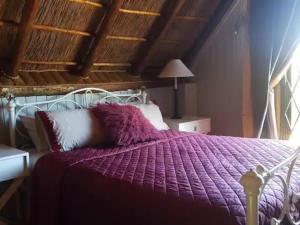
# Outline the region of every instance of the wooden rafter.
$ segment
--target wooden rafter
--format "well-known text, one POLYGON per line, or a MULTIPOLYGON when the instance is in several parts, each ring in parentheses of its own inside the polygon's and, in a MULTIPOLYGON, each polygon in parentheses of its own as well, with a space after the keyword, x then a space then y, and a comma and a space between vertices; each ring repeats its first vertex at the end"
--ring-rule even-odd
POLYGON ((69 65, 73 66, 78 64, 76 62, 60 61, 38 61, 34 60, 36 61, 30 60, 23 60, 22 63, 27 64, 31 64, 46 65, 69 65))
MULTIPOLYGON (((166 47, 161 51, 171 57, 177 55, 172 50, 173 45, 182 45, 182 52, 188 52, 188 47, 193 45, 193 51, 198 52, 197 48, 209 38, 209 30, 214 30, 214 22, 224 11, 220 10, 229 2, 239 0, 217 0, 221 3, 216 14, 210 17, 211 11, 205 13, 209 6, 201 6, 201 14, 197 15, 182 6, 188 0, 169 0, 156 7, 138 1, 123 5, 124 0, 97 1, 93 0, 63 0, 71 3, 72 11, 85 14, 90 12, 91 21, 79 20, 80 26, 75 26, 70 19, 64 18, 58 23, 53 23, 50 17, 55 16, 52 10, 47 10, 48 5, 41 6, 47 15, 35 20, 38 3, 42 0, 25 0, 21 20, 4 19, 0 21, 1 32, 9 34, 18 33, 14 43, 10 43, 10 36, 3 40, 3 44, 14 44, 11 51, 4 52, 0 64, 6 75, 11 75, 11 80, 0 76, 0 80, 7 80, 15 85, 22 85, 23 80, 26 84, 32 77, 22 77, 21 71, 31 72, 36 71, 41 72, 55 70, 75 71, 84 77, 89 75, 91 79, 83 80, 75 76, 75 80, 86 83, 94 80, 92 71, 130 71, 140 75, 147 68, 152 70, 151 60, 155 54, 160 52, 160 47, 166 47), (180 34, 180 28, 185 25, 189 28, 198 24, 201 29, 204 25, 205 33, 197 40, 197 44, 190 42, 193 40, 181 40, 185 34, 180 34), (72 40, 65 55, 60 56, 59 49, 66 39, 72 40), (28 59, 25 55, 29 45, 35 51, 42 51, 41 54, 34 54, 28 59), (38 44, 44 44, 51 39, 52 48, 39 50, 38 44), (106 56, 101 60, 97 55, 97 50, 103 50, 102 56, 106 56), (135 30, 139 22, 142 27, 140 31, 135 30), (96 17, 99 17, 98 24, 94 24, 96 17), (74 51, 78 51, 78 55, 74 58, 74 51), (14 79, 19 73, 20 79, 14 79), (81 50, 79 46, 85 46, 81 50), (11 55, 12 59, 8 60, 11 55), (209 26, 205 26, 209 22, 209 26), (126 50, 128 49, 128 56, 126 50)), ((195 35, 193 29, 184 29, 188 34, 195 35)), ((191 50, 190 54, 182 59, 193 58, 191 50)), ((162 62, 156 62, 162 66, 162 62)), ((7 12, 11 12, 8 7, 7 12)))
POLYGON ((158 17, 156 16, 161 16, 161 14, 156 12, 152 12, 137 10, 122 9, 118 10, 123 13, 129 14, 133 14, 147 16, 153 16, 158 17))
MULTIPOLYGON (((85 31, 81 31, 72 29, 68 29, 55 26, 52 26, 40 24, 32 24, 32 29, 47 31, 52 32, 65 33, 82 36, 93 36, 93 34, 85 31)), ((19 24, 13 21, 6 21, 0 20, 0 27, 3 26, 11 26, 15 27, 19 26, 19 24)))
MULTIPOLYGON (((0 96, 3 97, 8 93, 14 93, 15 96, 23 96, 54 95, 66 93, 81 88, 86 88, 92 86, 96 88, 101 88, 110 91, 114 91, 132 89, 137 89, 142 86, 146 86, 147 88, 169 86, 171 82, 167 81, 157 80, 138 80, 130 79, 129 75, 122 73, 119 77, 126 77, 129 81, 123 80, 102 81, 94 82, 90 82, 78 83, 74 76, 69 75, 72 85, 68 85, 68 82, 64 81, 66 76, 63 72, 53 72, 49 78, 60 77, 61 80, 58 84, 58 80, 55 85, 55 83, 49 84, 42 76, 37 73, 32 73, 32 76, 43 79, 45 85, 41 85, 42 81, 38 81, 33 80, 33 85, 15 86, 11 85, 5 86, 2 84, 0 84, 0 96)), ((97 77, 98 73, 93 74, 97 77)), ((21 73, 26 74, 26 71, 21 73)), ((110 75, 106 76, 110 78, 110 75)))
POLYGON ((37 24, 33 24, 32 26, 34 29, 46 31, 53 32, 67 33, 70 34, 82 36, 91 36, 94 34, 89 33, 89 32, 73 30, 74 29, 68 29, 62 28, 51 26, 37 24))
MULTIPOLYGON (((43 30, 57 32, 72 33, 78 35, 87 36, 91 36, 94 34, 85 31, 81 31, 77 30, 63 28, 55 26, 46 25, 40 24, 32 24, 33 28, 43 30)), ((158 17, 162 15, 160 13, 143 11, 133 10, 121 9, 118 11, 126 14, 130 14, 146 16, 151 16, 158 17)), ((188 16, 176 16, 175 19, 178 20, 194 20, 202 22, 206 22, 208 21, 208 17, 188 16)), ((17 22, 0 20, 0 26, 16 26, 20 25, 17 22)))
POLYGON ((96 58, 97 49, 103 45, 106 38, 109 34, 112 27, 112 24, 120 9, 124 1, 125 0, 115 0, 109 8, 101 25, 94 39, 92 44, 89 49, 86 59, 81 69, 80 70, 80 75, 85 78, 88 77, 89 72, 90 72, 94 62, 96 58))
MULTIPOLYGON (((37 61, 27 60, 23 60, 22 63, 27 64, 47 65, 63 65, 76 66, 77 64, 76 62, 70 61, 37 61)), ((123 62, 115 63, 111 63, 99 62, 95 62, 94 61, 93 66, 99 66, 114 67, 121 66, 128 67, 132 65, 129 63, 121 63, 123 62)))
POLYGON ((183 61, 189 66, 191 65, 192 61, 196 56, 200 50, 208 40, 210 36, 212 33, 221 22, 223 20, 226 13, 234 4, 234 3, 238 1, 235 0, 221 0, 214 14, 210 19, 207 24, 196 39, 194 43, 191 47, 187 54, 184 58, 183 61))
MULTIPOLYGON (((52 32, 57 32, 70 34, 72 35, 87 36, 91 37, 92 36, 94 37, 95 35, 87 32, 74 30, 62 28, 51 26, 32 24, 33 28, 35 29, 52 32)), ((123 36, 109 35, 105 38, 107 39, 116 40, 129 41, 144 42, 149 41, 145 38, 130 36, 123 36)), ((207 21, 207 19, 198 17, 188 17, 178 16, 174 19, 191 20, 197 20, 201 22, 207 21)), ((18 23, 17 23, 10 21, 1 21, 0 19, 0 27, 3 26, 18 26, 18 23)), ((184 40, 179 41, 175 40, 171 40, 163 39, 165 40, 161 40, 161 42, 172 44, 177 44, 180 42, 184 42, 184 40)))
POLYGON ((159 31, 152 40, 146 53, 142 59, 137 65, 133 72, 134 72, 135 75, 140 75, 143 71, 147 65, 152 55, 156 50, 168 31, 177 15, 184 4, 186 0, 176 0, 173 10, 170 10, 168 15, 165 15, 161 28, 159 31))
POLYGON ((128 67, 132 65, 129 63, 95 63, 92 65, 97 66, 113 67, 117 66, 128 67))
POLYGON ((109 35, 105 38, 107 39, 116 40, 128 41, 141 42, 146 42, 147 40, 148 39, 137 37, 121 36, 109 35))
POLYGON ((190 20, 202 22, 206 22, 209 20, 205 17, 190 16, 177 16, 176 19, 179 20, 190 20))
POLYGON ((82 4, 84 4, 99 8, 101 8, 104 6, 100 3, 94 2, 93 1, 83 0, 68 0, 71 2, 82 4))
POLYGON ((10 66, 8 73, 10 77, 14 78, 18 77, 17 73, 20 66, 24 57, 27 45, 28 45, 29 40, 32 29, 32 25, 37 12, 40 1, 41 0, 27 0, 25 3, 22 13, 21 21, 19 27, 17 35, 15 47, 13 50, 12 58, 10 66))

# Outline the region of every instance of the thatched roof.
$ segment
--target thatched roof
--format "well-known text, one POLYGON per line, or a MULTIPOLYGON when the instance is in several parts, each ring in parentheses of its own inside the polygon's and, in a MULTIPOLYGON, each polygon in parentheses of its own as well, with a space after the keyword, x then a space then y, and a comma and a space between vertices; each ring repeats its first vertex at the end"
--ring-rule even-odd
POLYGON ((165 63, 172 58, 179 58, 184 59, 188 58, 199 40, 204 36, 221 6, 230 1, 219 0, 70 0, 0 0, 0 64, 1 68, 0 87, 28 87, 56 85, 64 86, 69 85, 98 84, 120 82, 141 82, 142 76, 135 77, 130 75, 150 74, 150 79, 154 78, 165 63))

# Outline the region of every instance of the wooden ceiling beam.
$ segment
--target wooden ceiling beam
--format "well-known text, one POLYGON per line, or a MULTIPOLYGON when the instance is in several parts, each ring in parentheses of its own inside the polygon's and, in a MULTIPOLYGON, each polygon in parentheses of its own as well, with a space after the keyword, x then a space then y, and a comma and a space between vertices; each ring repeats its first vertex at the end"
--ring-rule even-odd
POLYGON ((141 75, 141 74, 146 67, 152 55, 157 49, 158 48, 160 43, 164 38, 180 10, 184 4, 186 0, 176 0, 172 10, 171 8, 168 14, 164 16, 161 28, 156 34, 154 38, 153 38, 149 47, 141 60, 133 70, 134 75, 141 75))
MULTIPOLYGON (((25 64, 29 64, 46 65, 68 65, 73 66, 77 65, 77 63, 73 61, 39 61, 27 60, 23 60, 22 63, 25 64)), ((94 61, 93 66, 102 66, 111 67, 122 66, 126 66, 127 67, 132 65, 129 63, 125 63, 121 62, 117 63, 111 63, 99 62, 95 62, 94 61)))
MULTIPOLYGON (((169 80, 164 81, 160 80, 140 80, 134 81, 136 80, 128 81, 124 80, 122 81, 100 82, 75 83, 69 86, 66 80, 66 84, 36 85, 21 85, 15 86, 9 85, 5 85, 0 81, 0 97, 5 97, 8 93, 12 93, 16 96, 27 96, 52 95, 68 93, 71 91, 76 90, 82 88, 87 88, 91 87, 104 89, 108 91, 117 91, 131 89, 138 89, 145 85, 147 88, 156 87, 160 87, 169 86, 170 84, 169 80)), ((43 77, 39 73, 37 77, 43 77)), ((124 72, 124 77, 126 74, 124 72)))
MULTIPOLYGON (((71 29, 61 28, 56 26, 52 26, 40 24, 32 24, 32 28, 34 29, 46 31, 53 32, 65 33, 82 36, 93 36, 94 34, 88 32, 76 30, 71 29)), ((11 26, 16 27, 20 24, 13 21, 8 21, 0 20, 0 27, 3 26, 11 26)))
POLYGON ((81 67, 83 68, 79 68, 79 72, 82 77, 84 78, 88 77, 88 75, 90 72, 97 55, 97 49, 103 45, 105 40, 109 34, 111 29, 112 29, 112 24, 118 13, 124 1, 125 0, 114 0, 112 4, 107 11, 107 12, 104 19, 101 24, 95 37, 88 50, 89 51, 83 65, 81 67))
POLYGON ((215 30, 219 24, 222 24, 222 20, 223 21, 227 19, 225 16, 229 9, 233 7, 237 1, 238 0, 221 0, 221 1, 217 7, 214 14, 211 16, 207 24, 196 39, 194 43, 191 47, 187 54, 183 57, 183 60, 187 66, 191 66, 193 60, 201 49, 209 39, 211 35, 215 30))
POLYGON ((125 67, 129 67, 132 65, 129 63, 100 63, 102 62, 98 63, 97 62, 92 65, 96 66, 100 66, 111 67, 118 67, 116 66, 125 67))
POLYGON ((33 28, 32 26, 33 24, 34 19, 37 13, 40 1, 41 0, 27 0, 25 3, 22 13, 21 22, 20 22, 17 35, 14 49, 13 50, 11 63, 8 72, 9 77, 15 79, 19 78, 17 74, 25 54, 27 46, 29 42, 31 32, 33 28))
POLYGON ((152 12, 146 11, 137 10, 123 9, 123 8, 119 10, 120 12, 128 14, 142 15, 145 16, 153 16, 157 17, 161 16, 161 14, 156 12, 152 12))
POLYGON ((23 60, 22 63, 25 64, 30 64, 45 65, 67 65, 74 66, 78 64, 76 62, 66 61, 45 61, 29 60, 23 60))
POLYGON ((104 6, 100 3, 94 2, 93 1, 83 0, 68 0, 71 2, 82 4, 84 4, 99 8, 101 8, 104 6))
POLYGON ((88 32, 75 30, 71 29, 67 29, 58 27, 51 26, 39 24, 33 24, 32 26, 34 29, 46 31, 53 32, 57 32, 70 34, 82 36, 89 37, 89 36, 93 36, 93 34, 88 32))
POLYGON ((146 42, 147 40, 148 39, 138 37, 128 36, 122 36, 108 35, 106 38, 106 39, 115 40, 127 41, 142 42, 146 42))
POLYGON ((179 20, 189 20, 193 21, 206 22, 208 21, 208 18, 206 17, 190 16, 177 16, 176 19, 179 20))

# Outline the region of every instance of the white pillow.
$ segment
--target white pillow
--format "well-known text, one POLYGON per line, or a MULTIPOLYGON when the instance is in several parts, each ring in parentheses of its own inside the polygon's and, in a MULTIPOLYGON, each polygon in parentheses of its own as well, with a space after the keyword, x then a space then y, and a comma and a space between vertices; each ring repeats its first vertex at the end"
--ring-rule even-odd
POLYGON ((28 134, 30 137, 32 141, 35 146, 36 150, 39 152, 48 150, 49 147, 47 142, 40 138, 39 133, 36 122, 34 117, 25 116, 21 116, 20 119, 22 123, 26 129, 28 134))
POLYGON ((86 109, 82 109, 78 110, 63 111, 49 112, 38 112, 37 115, 42 122, 47 132, 48 141, 52 151, 67 151, 71 150, 75 148, 96 146, 106 141, 106 135, 97 118, 90 110, 86 109))
POLYGON ((168 130, 169 128, 168 126, 163 120, 162 114, 158 106, 152 102, 151 101, 147 104, 135 104, 133 105, 139 108, 144 115, 151 123, 157 130, 168 130))

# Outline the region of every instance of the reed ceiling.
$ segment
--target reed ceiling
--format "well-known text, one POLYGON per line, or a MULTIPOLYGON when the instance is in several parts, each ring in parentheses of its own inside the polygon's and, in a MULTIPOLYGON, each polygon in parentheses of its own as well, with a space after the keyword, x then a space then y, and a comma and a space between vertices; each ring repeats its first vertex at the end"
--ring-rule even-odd
POLYGON ((119 82, 120 76, 125 75, 121 82, 142 81, 143 76, 128 78, 132 75, 150 74, 154 79, 159 71, 166 62, 173 58, 179 58, 184 59, 210 24, 211 19, 215 16, 218 7, 226 0, 0 0, 0 66, 1 72, 0 79, 0 86, 42 86, 96 83, 119 82))

